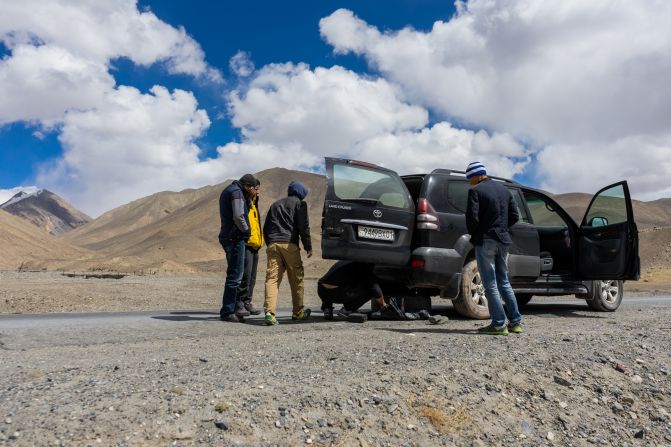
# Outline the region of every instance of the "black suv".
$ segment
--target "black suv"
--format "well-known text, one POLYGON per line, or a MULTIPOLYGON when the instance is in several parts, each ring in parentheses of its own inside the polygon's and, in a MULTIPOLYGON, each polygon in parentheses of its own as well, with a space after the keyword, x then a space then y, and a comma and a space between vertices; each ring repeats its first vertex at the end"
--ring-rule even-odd
MULTIPOLYGON (((454 307, 463 316, 482 319, 489 317, 483 286, 479 276, 473 250, 457 250, 455 246, 467 231, 465 217, 469 184, 463 171, 436 169, 432 173, 402 176, 388 169, 368 163, 352 160, 326 158, 327 187, 322 220, 322 256, 326 259, 350 260, 375 264, 375 273, 381 280, 399 285, 419 304, 430 305, 432 295, 453 300, 454 307)), ((627 181, 622 181, 604 188, 594 196, 580 225, 557 203, 545 193, 510 180, 492 177, 508 188, 519 210, 520 221, 511 228, 513 243, 509 251, 510 279, 520 305, 528 303, 532 296, 573 295, 586 301, 590 308, 601 311, 615 311, 623 298, 623 281, 639 279, 638 237, 627 181)))

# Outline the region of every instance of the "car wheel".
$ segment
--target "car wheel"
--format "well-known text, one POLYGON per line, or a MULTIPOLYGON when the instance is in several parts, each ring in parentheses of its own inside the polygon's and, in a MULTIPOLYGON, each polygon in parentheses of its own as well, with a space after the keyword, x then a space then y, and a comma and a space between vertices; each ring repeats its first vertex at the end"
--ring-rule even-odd
POLYGON ((516 293, 515 295, 518 306, 521 307, 525 306, 529 303, 533 296, 532 294, 518 294, 516 293))
POLYGON ((477 319, 485 319, 489 318, 489 311, 487 305, 487 299, 485 295, 485 290, 477 266, 477 261, 474 259, 466 263, 463 269, 462 285, 460 296, 453 301, 454 308, 459 314, 465 317, 477 319))
POLYGON ((623 281, 619 280, 594 280, 592 293, 587 295, 586 301, 590 309, 605 312, 612 312, 616 310, 621 303, 624 294, 623 287, 623 281))

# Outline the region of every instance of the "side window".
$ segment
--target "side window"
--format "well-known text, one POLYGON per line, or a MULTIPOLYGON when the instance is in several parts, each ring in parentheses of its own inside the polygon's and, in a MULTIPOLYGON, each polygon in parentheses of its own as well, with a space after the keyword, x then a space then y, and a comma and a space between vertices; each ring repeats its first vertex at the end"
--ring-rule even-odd
POLYGON ((627 209, 623 186, 620 184, 601 192, 596 198, 595 198, 590 207, 586 216, 585 225, 594 227, 610 225, 620 223, 627 221, 627 209))
POLYGON ((523 200, 520 189, 509 189, 509 190, 517 208, 518 213, 520 217, 521 222, 529 223, 530 221, 529 217, 523 204, 523 200))
POLYGON ((468 192, 470 188, 470 183, 463 181, 449 181, 447 188, 447 204, 450 212, 461 214, 465 214, 467 209, 468 199, 468 192))
POLYGON ((525 192, 524 195, 528 207, 534 224, 540 227, 566 228, 568 226, 564 219, 559 215, 550 203, 545 200, 542 196, 529 192, 525 192))

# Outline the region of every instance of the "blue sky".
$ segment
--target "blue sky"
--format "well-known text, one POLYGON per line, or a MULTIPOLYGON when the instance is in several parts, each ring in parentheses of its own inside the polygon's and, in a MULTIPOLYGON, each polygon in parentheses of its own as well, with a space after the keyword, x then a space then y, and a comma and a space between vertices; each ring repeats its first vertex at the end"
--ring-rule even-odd
POLYGON ((23 187, 48 187, 93 215, 154 192, 204 186, 273 166, 317 170, 324 156, 344 156, 378 163, 407 174, 437 167, 463 168, 470 160, 484 161, 493 173, 557 192, 594 192, 607 183, 627 179, 635 197, 647 200, 671 196, 671 184, 660 174, 651 174, 646 167, 653 163, 662 171, 671 169, 671 127, 665 118, 671 111, 671 93, 666 86, 671 53, 670 6, 662 2, 620 1, 605 4, 568 0, 557 9, 540 0, 447 2, 431 0, 360 1, 244 2, 102 1, 81 4, 58 0, 29 0, 4 6, 0 26, 0 96, 7 98, 0 106, 0 202, 23 187))

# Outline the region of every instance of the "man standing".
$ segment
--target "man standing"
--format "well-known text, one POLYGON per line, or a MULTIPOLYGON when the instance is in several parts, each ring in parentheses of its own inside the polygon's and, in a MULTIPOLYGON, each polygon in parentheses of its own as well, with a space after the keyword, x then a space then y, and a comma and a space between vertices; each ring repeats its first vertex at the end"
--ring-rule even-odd
POLYGON ((484 165, 478 161, 468 164, 466 175, 472 187, 469 191, 466 215, 467 226, 475 252, 478 268, 483 284, 492 323, 479 329, 480 334, 506 335, 510 332, 517 333, 523 332, 521 325, 522 318, 519 312, 515 296, 509 281, 507 261, 508 261, 508 247, 513 243, 508 229, 519 220, 519 215, 513 199, 507 188, 500 183, 489 178, 484 165), (501 300, 501 295, 506 305, 505 313, 501 300), (509 319, 506 327, 506 315, 509 319))
POLYGON ((267 214, 264 225, 263 232, 267 247, 267 269, 265 285, 265 299, 264 303, 265 321, 266 325, 274 325, 278 324, 275 317, 279 285, 286 270, 291 289, 293 310, 292 315, 292 320, 304 320, 310 316, 311 311, 303 307, 304 289, 303 281, 304 271, 300 251, 298 244, 300 239, 309 259, 312 255, 312 249, 307 205, 304 200, 308 193, 308 189, 298 181, 293 181, 289 184, 287 197, 279 200, 272 204, 267 214))
POLYGON ((219 240, 226 253, 227 267, 226 278, 220 314, 220 320, 230 322, 240 322, 243 317, 250 314, 243 308, 236 308, 237 298, 237 291, 243 275, 244 262, 245 242, 250 237, 250 227, 248 217, 250 199, 255 188, 256 178, 250 174, 246 174, 224 189, 220 196, 219 202, 221 225, 219 240))
POLYGON ((257 178, 255 187, 252 194, 248 216, 250 228, 250 236, 245 245, 244 265, 243 274, 237 296, 238 304, 238 308, 244 307, 251 315, 258 315, 261 311, 254 307, 252 301, 256 278, 259 255, 259 250, 263 244, 263 235, 261 230, 260 215, 258 210, 258 206, 260 186, 260 182, 257 178))

